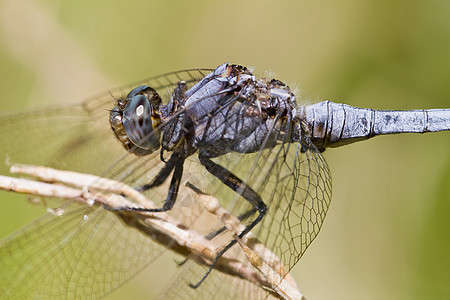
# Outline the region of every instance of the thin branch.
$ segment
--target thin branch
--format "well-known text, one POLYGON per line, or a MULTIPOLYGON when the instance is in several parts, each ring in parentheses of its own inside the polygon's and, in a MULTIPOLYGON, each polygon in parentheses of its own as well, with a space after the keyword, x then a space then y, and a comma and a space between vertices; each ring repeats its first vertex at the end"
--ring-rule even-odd
MULTIPOLYGON (((10 168, 12 173, 33 176, 39 181, 3 176, 0 175, 0 189, 19 193, 72 200, 87 205, 105 205, 113 209, 124 207, 135 207, 156 208, 155 204, 144 195, 124 183, 96 176, 38 166, 22 165, 14 165, 10 168)), ((243 239, 238 241, 245 255, 240 260, 225 253, 216 266, 218 271, 249 281, 268 290, 275 296, 282 299, 304 299, 291 275, 287 272, 279 258, 263 244, 250 232, 243 239)), ((110 212, 117 214, 127 225, 135 228, 156 242, 185 257, 196 260, 200 264, 210 264, 214 259, 218 251, 214 243, 196 231, 188 228, 177 220, 165 213, 161 212, 155 213, 119 210, 110 212)), ((242 231, 244 227, 237 218, 224 209, 216 198, 196 191, 199 201, 207 211, 214 215, 235 235, 242 231)))

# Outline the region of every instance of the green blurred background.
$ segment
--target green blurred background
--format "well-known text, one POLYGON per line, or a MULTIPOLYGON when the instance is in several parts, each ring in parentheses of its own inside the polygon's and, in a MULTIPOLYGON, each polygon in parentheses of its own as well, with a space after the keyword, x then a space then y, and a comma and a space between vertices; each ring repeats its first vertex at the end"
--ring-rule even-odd
MULTIPOLYGON (((1 110, 16 110, 27 106, 36 107, 53 103, 78 102, 97 93, 144 78, 173 70, 196 67, 214 67, 226 61, 253 67, 263 75, 265 71, 295 88, 300 103, 327 99, 352 105, 380 109, 410 109, 450 107, 450 0, 433 0, 420 2, 383 0, 298 1, 135 1, 0 0, 0 70, 1 110)), ((325 155, 333 174, 333 201, 322 231, 293 271, 303 293, 309 299, 450 299, 450 132, 433 134, 381 137, 362 143, 326 151, 325 155)), ((150 298, 167 282, 176 266, 169 254, 155 264, 161 271, 155 276, 150 272, 143 272, 111 295, 107 299, 150 298)), ((0 193, 0 237, 4 236, 42 214, 42 209, 31 207, 23 199, 0 193)))

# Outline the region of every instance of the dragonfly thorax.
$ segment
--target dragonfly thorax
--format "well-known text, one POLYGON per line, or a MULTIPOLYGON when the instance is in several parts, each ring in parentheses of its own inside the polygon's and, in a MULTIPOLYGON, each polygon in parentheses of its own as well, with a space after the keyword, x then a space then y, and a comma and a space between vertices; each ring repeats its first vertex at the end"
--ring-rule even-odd
POLYGON ((292 132, 286 127, 293 126, 293 118, 296 106, 295 97, 287 85, 278 80, 263 78, 255 78, 247 68, 241 66, 224 64, 220 66, 211 74, 185 93, 183 98, 179 102, 184 111, 164 129, 162 148, 170 150, 165 145, 179 145, 180 141, 184 142, 185 153, 189 155, 199 150, 202 157, 217 157, 229 152, 250 153, 273 147, 284 138, 284 132, 292 132))

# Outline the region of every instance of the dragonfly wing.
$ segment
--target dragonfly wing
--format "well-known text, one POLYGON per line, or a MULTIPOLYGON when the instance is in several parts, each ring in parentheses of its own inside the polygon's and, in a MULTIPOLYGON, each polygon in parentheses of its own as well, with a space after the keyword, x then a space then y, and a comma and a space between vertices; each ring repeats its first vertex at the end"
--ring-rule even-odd
POLYGON ((99 207, 88 207, 69 202, 59 208, 61 215, 47 214, 16 233, 11 235, 0 242, 0 279, 2 283, 1 299, 61 298, 68 299, 101 298, 125 282, 131 277, 144 268, 153 260, 160 255, 165 248, 156 244, 150 239, 138 233, 130 227, 124 225, 114 214, 99 207))
MULTIPOLYGON (((0 279, 2 283, 2 298, 34 298, 43 296, 57 298, 97 298, 108 294, 144 268, 159 255, 164 248, 131 227, 125 225, 115 214, 100 207, 80 206, 70 201, 58 207, 65 212, 60 216, 49 213, 28 226, 19 230, 0 242, 0 279)), ((114 106, 114 99, 110 96, 119 97, 124 89, 118 89, 89 100, 80 105, 41 110, 25 113, 5 115, 0 116, 0 130, 3 140, 9 143, 0 143, 0 153, 5 154, 8 163, 24 163, 50 166, 69 170, 94 174, 111 174, 106 171, 116 160, 123 164, 136 158, 126 153, 111 131, 108 121, 109 110, 114 106)), ((196 69, 176 72, 152 78, 139 84, 151 84, 158 92, 167 93, 177 85, 177 81, 184 80, 191 87, 209 71, 196 69)), ((163 165, 158 156, 146 157, 150 165, 163 165)), ((7 166, 1 168, 1 174, 8 174, 7 166)), ((138 158, 141 166, 144 158, 138 158)))
POLYGON ((159 299, 233 299, 280 299, 274 297, 269 291, 264 289, 249 281, 236 276, 233 276, 213 270, 208 279, 203 282, 201 286, 196 289, 190 288, 188 284, 204 275, 208 268, 199 265, 191 261, 189 261, 178 270, 177 274, 172 281, 168 284, 159 299))

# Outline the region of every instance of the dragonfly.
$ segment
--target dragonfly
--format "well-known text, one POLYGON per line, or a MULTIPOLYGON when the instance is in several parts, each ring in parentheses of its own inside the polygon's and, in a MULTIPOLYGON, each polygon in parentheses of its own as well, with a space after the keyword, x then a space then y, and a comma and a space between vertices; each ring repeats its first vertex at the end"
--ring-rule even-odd
POLYGON ((63 203, 50 197, 45 199, 45 205, 52 207, 51 212, 0 242, 0 282, 4 283, 0 298, 99 298, 108 294, 151 263, 174 244, 163 245, 137 230, 117 215, 126 212, 167 213, 186 227, 202 234, 207 240, 216 241, 217 249, 209 263, 198 265, 190 260, 183 261, 180 273, 186 284, 171 284, 162 298, 183 298, 204 297, 265 299, 278 296, 271 290, 218 271, 217 266, 226 254, 243 255, 238 243, 251 233, 278 257, 283 266, 281 276, 287 276, 320 231, 331 201, 331 173, 322 153, 328 148, 338 147, 380 135, 402 133, 420 133, 450 130, 450 109, 398 111, 365 109, 327 101, 304 106, 298 105, 294 94, 287 85, 277 79, 257 78, 246 67, 225 63, 214 69, 192 69, 165 74, 88 99, 80 105, 0 116, 1 131, 12 144, 2 145, 1 153, 8 154, 8 161, 48 166, 97 175, 124 183, 155 201, 157 207, 92 205, 83 205, 71 200, 63 203), (221 222, 208 220, 202 207, 197 200, 199 193, 214 196, 227 211, 243 224, 239 232, 233 232, 221 222), (59 208, 64 211, 60 216, 53 213, 59 208))

